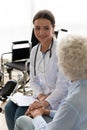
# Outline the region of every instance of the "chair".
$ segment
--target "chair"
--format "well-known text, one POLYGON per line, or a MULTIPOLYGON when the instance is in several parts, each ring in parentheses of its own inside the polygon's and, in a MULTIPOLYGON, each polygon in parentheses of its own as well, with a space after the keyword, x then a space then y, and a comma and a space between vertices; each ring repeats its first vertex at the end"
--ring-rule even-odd
POLYGON ((34 33, 34 29, 32 30, 31 41, 31 48, 38 44, 39 42, 39 41, 36 37, 34 33))
POLYGON ((29 59, 30 53, 30 45, 28 40, 23 40, 25 41, 18 41, 12 42, 12 50, 11 48, 12 51, 11 52, 3 53, 1 56, 1 69, 4 75, 4 69, 6 69, 9 75, 9 79, 12 79, 12 73, 13 69, 15 69, 23 72, 25 69, 25 64, 28 59, 29 59), (11 61, 10 61, 5 62, 4 60, 4 56, 7 55, 11 55, 11 61))
MULTIPOLYGON (((28 72, 28 74, 30 73, 29 70, 30 72, 29 67, 30 62, 29 60, 30 56, 30 52, 32 48, 33 47, 37 44, 38 44, 39 41, 38 40, 35 36, 34 33, 34 29, 32 29, 31 42, 30 44, 28 40, 18 41, 12 42, 12 46, 11 50, 12 50, 11 52, 3 53, 1 56, 1 69, 4 76, 4 70, 6 69, 9 75, 9 79, 12 79, 12 71, 14 71, 14 69, 23 72, 24 78, 25 78, 28 72), (11 61, 6 61, 5 63, 4 58, 4 56, 6 56, 9 55, 11 56, 11 61)), ((4 84, 4 77, 2 83, 4 84)))
MULTIPOLYGON (((34 34, 34 30, 32 30, 31 41, 31 45, 28 40, 20 41, 18 41, 12 42, 12 46, 11 50, 12 50, 11 52, 3 53, 1 56, 1 65, 0 80, 0 88, 1 86, 0 93, 0 101, 4 102, 5 101, 6 101, 8 95, 6 95, 9 91, 9 95, 12 94, 12 96, 15 92, 20 91, 18 92, 23 92, 24 96, 26 93, 26 85, 29 80, 30 79, 26 77, 29 77, 30 70, 29 69, 30 59, 29 61, 30 56, 30 52, 33 47, 38 44, 39 41, 38 40, 35 36, 34 34), (22 71, 23 75, 24 76, 19 75, 18 79, 14 83, 14 80, 12 80, 12 71, 14 71, 14 69, 17 70, 22 71), (9 75, 9 82, 8 80, 5 84, 4 80, 5 74, 5 69, 6 69, 9 75), (6 56, 9 55, 11 56, 11 60, 9 61, 5 61, 4 56, 6 56), (6 98, 2 95, 5 94, 6 96, 6 98)), ((1 106, 0 108, 0 113, 3 110, 1 106)), ((28 92, 31 93, 31 90, 28 92)))

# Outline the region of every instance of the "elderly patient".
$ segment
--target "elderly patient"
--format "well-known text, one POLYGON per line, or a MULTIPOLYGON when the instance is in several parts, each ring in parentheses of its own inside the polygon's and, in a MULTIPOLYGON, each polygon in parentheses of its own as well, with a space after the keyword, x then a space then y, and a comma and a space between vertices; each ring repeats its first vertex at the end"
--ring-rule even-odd
POLYGON ((30 110, 30 114, 33 118, 31 119, 26 113, 26 116, 23 116, 21 117, 16 121, 15 130, 87 130, 87 38, 79 36, 75 36, 69 35, 69 36, 62 40, 61 41, 59 45, 58 43, 57 55, 58 53, 58 64, 60 68, 61 71, 70 79, 72 83, 70 88, 69 89, 67 97, 65 98, 56 112, 56 113, 53 111, 45 109, 44 108, 43 106, 39 107, 39 109, 32 109, 30 110), (44 120, 42 116, 43 114, 47 114, 52 117, 54 116, 53 120, 49 123, 48 123, 44 120))

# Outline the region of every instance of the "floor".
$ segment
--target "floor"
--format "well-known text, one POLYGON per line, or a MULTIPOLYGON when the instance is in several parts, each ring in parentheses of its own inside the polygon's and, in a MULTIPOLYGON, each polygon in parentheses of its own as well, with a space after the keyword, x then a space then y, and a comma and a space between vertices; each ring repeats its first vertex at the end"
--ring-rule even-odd
MULTIPOLYGON (((8 130, 6 125, 4 113, 3 111, 1 114, 0 112, 0 130, 8 130)), ((2 104, 2 102, 0 102, 0 106, 4 105, 3 106, 3 109, 5 104, 2 104)))
MULTIPOLYGON (((0 115, 0 130, 8 130, 6 124, 4 112, 1 112, 0 115)), ((0 108, 1 106, 4 110, 5 103, 2 103, 0 100, 0 108)), ((17 79, 18 72, 18 71, 14 73, 13 77, 15 78, 16 77, 17 79)), ((9 81, 8 80, 8 75, 6 73, 5 78, 5 82, 9 81)))
POLYGON ((4 116, 5 115, 0 113, 0 130, 8 130, 6 124, 4 116))

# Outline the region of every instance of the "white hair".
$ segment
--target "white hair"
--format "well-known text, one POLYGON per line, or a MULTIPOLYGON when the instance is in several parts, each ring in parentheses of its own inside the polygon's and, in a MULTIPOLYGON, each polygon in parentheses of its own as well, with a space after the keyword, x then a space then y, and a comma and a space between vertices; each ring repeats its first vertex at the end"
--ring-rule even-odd
POLYGON ((86 79, 87 77, 87 37, 78 36, 74 35, 68 35, 68 36, 62 39, 58 45, 57 51, 58 57, 58 65, 60 69, 61 70, 62 70, 67 77, 71 80, 75 80, 86 79))

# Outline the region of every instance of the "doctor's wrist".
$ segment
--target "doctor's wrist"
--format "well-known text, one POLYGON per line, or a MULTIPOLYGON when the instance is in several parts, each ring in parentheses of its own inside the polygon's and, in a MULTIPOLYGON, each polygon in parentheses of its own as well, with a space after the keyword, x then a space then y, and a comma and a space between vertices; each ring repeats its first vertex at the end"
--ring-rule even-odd
POLYGON ((50 105, 47 101, 43 100, 45 101, 41 101, 42 106, 46 108, 50 105))

